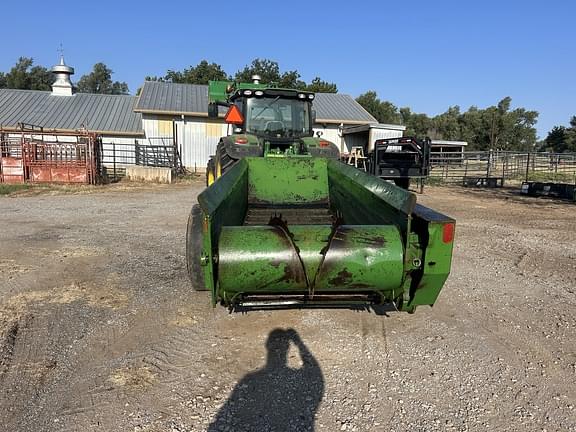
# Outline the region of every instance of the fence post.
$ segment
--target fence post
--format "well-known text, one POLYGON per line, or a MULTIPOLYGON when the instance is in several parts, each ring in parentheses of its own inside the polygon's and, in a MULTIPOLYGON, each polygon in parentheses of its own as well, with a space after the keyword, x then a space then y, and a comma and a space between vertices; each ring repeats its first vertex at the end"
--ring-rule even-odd
POLYGON ((528 182, 529 176, 530 158, 531 153, 529 152, 528 151, 527 156, 526 170, 525 175, 525 181, 528 182))
POLYGON ((113 165, 114 177, 114 181, 117 181, 116 161, 116 154, 115 143, 113 140, 112 144, 113 156, 113 165))
POLYGON ((503 157, 502 162, 502 186, 504 186, 505 180, 505 174, 506 170, 505 170, 507 163, 507 155, 506 153, 503 157))

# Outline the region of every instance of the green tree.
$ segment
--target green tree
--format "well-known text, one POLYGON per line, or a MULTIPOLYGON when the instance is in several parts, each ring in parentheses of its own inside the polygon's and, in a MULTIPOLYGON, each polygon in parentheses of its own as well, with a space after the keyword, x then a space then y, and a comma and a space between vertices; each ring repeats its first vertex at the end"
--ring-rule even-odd
POLYGON ((261 82, 266 84, 273 83, 277 84, 280 88, 285 88, 305 90, 316 92, 337 93, 337 88, 336 84, 324 81, 319 77, 315 77, 309 85, 301 79, 301 75, 296 70, 281 72, 278 62, 267 59, 261 59, 257 58, 236 73, 233 79, 239 82, 251 82, 253 74, 261 76, 261 82))
POLYGON ((124 82, 112 81, 112 77, 113 71, 103 63, 99 62, 94 65, 91 73, 82 76, 78 82, 77 87, 78 92, 85 93, 112 94, 117 94, 124 95, 129 94, 128 85, 124 82))
POLYGON ((483 123, 488 132, 488 149, 516 150, 529 150, 533 149, 537 139, 535 125, 539 114, 535 111, 529 111, 523 108, 518 108, 511 111, 511 97, 506 97, 499 102, 497 106, 492 106, 485 109, 483 113, 483 123))
POLYGON ((545 149, 549 151, 561 153, 564 152, 576 152, 576 116, 572 116, 569 123, 570 127, 560 126, 555 126, 548 134, 545 140, 545 149))
POLYGON ((30 70, 29 77, 30 75, 30 90, 51 90, 52 83, 54 82, 54 77, 52 73, 46 68, 42 66, 33 66, 30 70))
POLYGON ((570 122, 570 129, 569 127, 566 134, 567 150, 569 152, 576 152, 576 116, 572 116, 570 122))
POLYGON ((150 81, 165 82, 165 78, 164 77, 152 76, 146 76, 144 80, 146 81, 150 81))
POLYGON ((369 91, 357 97, 356 101, 374 117, 379 123, 396 124, 401 122, 401 117, 396 106, 390 102, 386 101, 382 101, 377 97, 377 93, 374 91, 369 91))
POLYGON ((30 89, 31 82, 29 74, 29 70, 32 66, 33 62, 33 58, 20 57, 15 65, 6 75, 6 80, 7 88, 18 89, 30 89))
MULTIPOLYGON (((243 82, 252 82, 252 75, 259 75, 262 83, 279 83, 281 79, 279 64, 274 61, 266 59, 260 59, 258 58, 253 60, 251 64, 246 66, 241 70, 237 72, 234 78, 236 81, 243 82)), ((294 80, 294 74, 288 78, 294 80)), ((296 73, 298 76, 299 79, 299 74, 296 73)))
POLYGON ((429 136, 431 131, 433 127, 433 121, 426 114, 422 113, 412 113, 409 107, 402 107, 400 111, 402 122, 406 127, 405 136, 414 136, 418 138, 423 138, 429 136))
POLYGON ((200 84, 207 84, 211 80, 225 80, 229 78, 221 66, 215 63, 209 63, 205 60, 202 60, 198 65, 185 69, 182 71, 177 71, 169 70, 164 78, 159 80, 177 83, 200 84))
POLYGON ((338 93, 337 85, 334 83, 327 82, 320 79, 320 77, 315 77, 306 88, 306 90, 317 93, 338 93))
POLYGON ((483 142, 483 138, 488 136, 483 134, 485 129, 482 123, 482 110, 475 106, 471 106, 467 111, 459 116, 460 133, 458 140, 466 141, 469 145, 468 150, 475 150, 486 149, 489 145, 483 142))
POLYGON ((278 86, 282 88, 287 88, 294 89, 305 90, 307 86, 305 82, 300 79, 300 74, 296 71, 289 71, 282 74, 277 82, 278 86))
POLYGON ((461 137, 461 124, 460 120, 461 114, 459 105, 453 107, 449 107, 447 111, 437 116, 432 119, 432 130, 430 136, 435 139, 452 140, 459 140, 461 137))
POLYGON ((53 77, 50 71, 44 67, 40 66, 33 66, 33 59, 26 57, 20 57, 14 66, 8 73, 4 74, 0 77, 0 88, 4 87, 6 88, 36 90, 50 90, 53 81, 53 77))
POLYGON ((567 145, 566 141, 567 137, 567 128, 563 126, 555 126, 548 134, 544 141, 545 143, 546 150, 554 152, 563 152, 567 150, 567 145))
POLYGON ((289 71, 281 73, 278 62, 267 59, 260 59, 258 58, 253 60, 251 64, 246 66, 241 70, 236 73, 234 79, 239 82, 252 82, 252 75, 259 75, 261 79, 261 83, 269 84, 274 83, 283 88, 306 89, 306 83, 300 79, 301 77, 297 71, 289 71))

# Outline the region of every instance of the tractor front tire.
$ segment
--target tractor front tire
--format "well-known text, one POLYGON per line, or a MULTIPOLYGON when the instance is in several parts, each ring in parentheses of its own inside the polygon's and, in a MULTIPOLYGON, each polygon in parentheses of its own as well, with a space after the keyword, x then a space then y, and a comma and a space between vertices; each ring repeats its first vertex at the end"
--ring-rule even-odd
POLYGON ((195 291, 207 291, 208 289, 205 284, 204 271, 204 266, 201 265, 203 242, 203 220, 202 211, 199 205, 195 204, 192 209, 188 219, 186 241, 186 259, 188 275, 192 283, 192 286, 195 291))

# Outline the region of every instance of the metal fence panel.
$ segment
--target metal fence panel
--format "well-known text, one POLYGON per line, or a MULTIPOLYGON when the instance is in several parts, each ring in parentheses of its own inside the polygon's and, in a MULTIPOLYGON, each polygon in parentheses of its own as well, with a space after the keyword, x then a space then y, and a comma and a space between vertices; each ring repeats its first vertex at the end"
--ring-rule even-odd
POLYGON ((501 183, 519 183, 523 181, 548 181, 555 182, 576 183, 576 154, 570 153, 516 152, 506 151, 483 151, 479 152, 457 152, 431 153, 431 168, 430 177, 435 180, 450 183, 465 183, 466 179, 477 178, 491 179, 489 178, 501 179, 501 183))

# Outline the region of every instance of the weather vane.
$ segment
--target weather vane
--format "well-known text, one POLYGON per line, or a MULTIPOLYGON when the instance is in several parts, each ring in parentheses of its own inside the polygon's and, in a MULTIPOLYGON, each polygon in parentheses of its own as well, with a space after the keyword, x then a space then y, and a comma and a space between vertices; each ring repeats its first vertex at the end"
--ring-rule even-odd
POLYGON ((60 57, 63 58, 64 56, 64 51, 62 43, 60 43, 59 48, 57 51, 60 53, 60 57))

